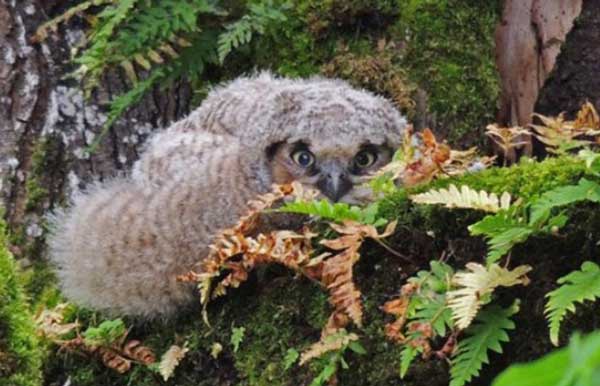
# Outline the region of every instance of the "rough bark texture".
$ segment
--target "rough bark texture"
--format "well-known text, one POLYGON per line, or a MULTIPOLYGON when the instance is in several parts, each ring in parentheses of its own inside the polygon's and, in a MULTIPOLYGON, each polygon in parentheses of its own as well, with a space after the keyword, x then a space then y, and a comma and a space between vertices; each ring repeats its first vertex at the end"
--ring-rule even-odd
POLYGON ((44 101, 48 99, 49 90, 48 77, 42 75, 47 65, 46 56, 41 49, 34 48, 27 44, 27 24, 39 23, 39 15, 35 15, 35 8, 28 4, 19 4, 3 0, 0 4, 0 37, 1 43, 0 72, 0 89, 2 93, 0 101, 0 168, 0 190, 7 204, 10 219, 21 215, 23 207, 18 191, 23 189, 31 157, 32 139, 38 136, 42 130, 46 108, 44 101))
POLYGON ((554 70, 541 91, 535 107, 536 112, 546 115, 556 115, 564 110, 570 118, 574 116, 584 102, 588 100, 594 104, 596 109, 600 109, 600 52, 598 41, 600 34, 600 2, 594 1, 585 1, 581 13, 561 50, 554 70))
POLYGON ((63 78, 72 69, 69 63, 70 48, 83 37, 83 32, 75 26, 70 25, 40 44, 31 44, 30 38, 40 24, 59 12, 66 2, 0 0, 0 118, 0 201, 5 207, 5 216, 13 232, 21 232, 29 245, 41 245, 38 239, 43 237, 43 215, 65 197, 64 193, 78 187, 95 178, 107 178, 128 167, 137 159, 139 147, 150 132, 186 114, 189 110, 191 95, 189 86, 174 87, 170 92, 156 91, 114 125, 91 156, 87 155, 85 149, 101 131, 106 118, 105 111, 106 102, 126 88, 125 79, 116 73, 107 74, 99 91, 86 100, 76 80, 63 78))

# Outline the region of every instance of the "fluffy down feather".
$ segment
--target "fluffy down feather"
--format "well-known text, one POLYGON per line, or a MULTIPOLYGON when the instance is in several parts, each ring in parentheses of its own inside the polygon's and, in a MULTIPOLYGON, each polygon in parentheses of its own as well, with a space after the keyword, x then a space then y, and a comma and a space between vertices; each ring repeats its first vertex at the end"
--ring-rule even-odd
POLYGON ((336 146, 366 142, 398 147, 406 122, 388 101, 367 92, 354 89, 344 82, 319 78, 296 80, 276 78, 267 72, 253 77, 241 78, 213 90, 202 105, 187 118, 154 135, 128 177, 119 177, 104 183, 97 183, 74 195, 70 207, 55 214, 51 220, 53 231, 49 240, 51 258, 56 265, 64 294, 78 304, 115 313, 152 317, 171 314, 194 301, 193 287, 176 281, 176 276, 194 268, 206 254, 211 239, 220 229, 231 226, 244 211, 249 200, 269 190, 273 183, 267 150, 273 143, 289 140, 329 141, 336 146))

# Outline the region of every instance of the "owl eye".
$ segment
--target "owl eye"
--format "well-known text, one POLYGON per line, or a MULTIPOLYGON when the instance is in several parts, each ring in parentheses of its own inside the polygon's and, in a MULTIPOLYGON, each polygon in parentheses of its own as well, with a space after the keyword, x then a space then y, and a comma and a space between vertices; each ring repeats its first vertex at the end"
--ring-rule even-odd
POLYGON ((311 166, 314 162, 314 157, 312 153, 306 150, 299 150, 292 153, 291 157, 295 163, 305 168, 311 166))
POLYGON ((371 151, 364 150, 357 153, 357 154, 354 158, 354 162, 357 167, 362 168, 366 168, 372 165, 376 162, 377 158, 377 155, 371 151))

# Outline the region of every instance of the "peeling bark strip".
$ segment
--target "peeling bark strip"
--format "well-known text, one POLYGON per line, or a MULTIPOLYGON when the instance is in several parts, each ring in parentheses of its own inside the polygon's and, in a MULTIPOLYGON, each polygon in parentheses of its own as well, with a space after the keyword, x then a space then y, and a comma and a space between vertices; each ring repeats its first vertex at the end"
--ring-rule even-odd
POLYGON ((531 115, 540 90, 553 67, 561 46, 572 27, 574 20, 581 12, 582 0, 506 0, 501 21, 496 30, 496 61, 502 84, 502 93, 497 121, 502 125, 525 125, 531 122, 531 115))
POLYGON ((100 87, 89 100, 85 100, 78 80, 63 78, 74 69, 70 63, 71 47, 77 45, 83 37, 83 31, 73 23, 62 28, 41 44, 32 44, 30 39, 40 24, 58 15, 73 1, 52 2, 41 0, 0 0, 0 208, 5 208, 4 214, 12 231, 24 236, 23 244, 34 245, 43 250, 44 215, 56 205, 64 203, 64 198, 90 181, 111 177, 123 170, 127 170, 138 157, 138 151, 150 133, 189 113, 192 93, 190 88, 184 81, 168 90, 154 90, 112 127, 109 133, 90 157, 83 151, 100 132, 106 119, 105 109, 109 101, 131 86, 120 73, 115 72, 106 74, 100 87))
POLYGON ((588 100, 598 109, 600 109, 600 46, 599 42, 600 32, 600 1, 584 1, 581 14, 567 38, 556 61, 556 67, 540 92, 540 96, 536 104, 535 111, 545 115, 556 115, 564 110, 569 118, 573 118, 583 103, 588 100))

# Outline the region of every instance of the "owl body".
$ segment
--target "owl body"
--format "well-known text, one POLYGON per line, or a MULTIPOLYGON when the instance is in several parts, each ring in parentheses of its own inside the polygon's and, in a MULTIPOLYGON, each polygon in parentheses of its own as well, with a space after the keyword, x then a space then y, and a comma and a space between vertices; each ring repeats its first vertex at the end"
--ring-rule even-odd
POLYGON ((307 186, 321 190, 325 196, 350 202, 360 201, 365 192, 356 183, 365 172, 389 162, 392 149, 398 146, 406 122, 388 101, 364 91, 356 90, 341 81, 323 79, 291 80, 263 73, 253 77, 240 78, 211 92, 202 105, 189 116, 151 138, 129 176, 94 184, 84 192, 76 193, 69 208, 55 214, 52 219, 53 231, 49 241, 51 258, 57 267, 63 293, 75 302, 89 307, 114 313, 150 317, 173 314, 179 309, 194 302, 193 286, 177 281, 176 277, 193 269, 200 270, 200 262, 207 254, 212 237, 222 229, 231 226, 245 211, 249 200, 270 190, 273 183, 298 181, 307 186))

